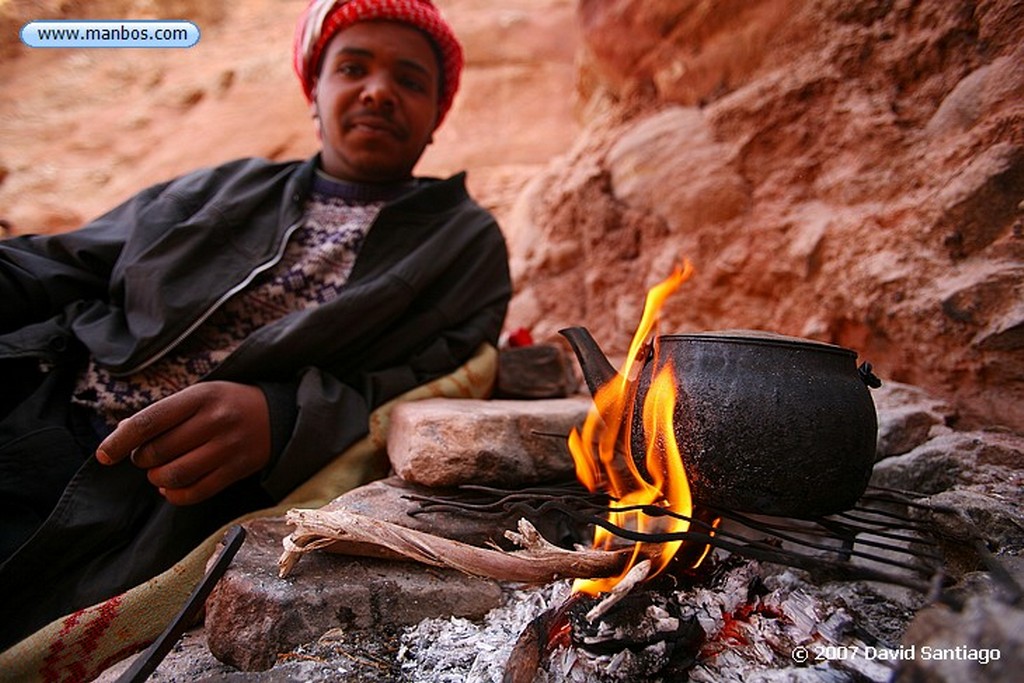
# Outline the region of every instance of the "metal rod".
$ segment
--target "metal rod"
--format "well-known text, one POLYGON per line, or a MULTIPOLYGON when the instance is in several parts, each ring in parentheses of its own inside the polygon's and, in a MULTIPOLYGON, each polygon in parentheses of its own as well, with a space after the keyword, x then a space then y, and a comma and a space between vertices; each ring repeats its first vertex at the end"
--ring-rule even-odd
POLYGON ((235 525, 230 528, 225 536, 224 546, 213 563, 185 602, 183 607, 159 637, 144 651, 138 656, 130 667, 117 679, 115 683, 142 683, 150 676, 197 617, 211 591, 225 572, 245 539, 246 533, 242 526, 235 525))
MULTIPOLYGON (((781 540, 809 548, 876 561, 916 571, 914 566, 901 562, 850 548, 845 548, 841 550, 800 538, 784 532, 791 530, 825 539, 844 541, 845 540, 865 546, 894 551, 903 554, 910 554, 902 547, 880 542, 855 538, 860 533, 873 533, 873 529, 866 527, 860 528, 856 534, 817 534, 811 529, 799 529, 756 520, 743 514, 710 508, 716 514, 727 520, 735 522, 753 530, 770 534, 781 540)), ((668 516, 685 521, 699 521, 692 518, 657 506, 631 506, 623 508, 614 508, 618 510, 636 509, 650 516, 668 516)), ((940 557, 924 553, 913 553, 914 558, 926 557, 942 561, 940 557)), ((661 540, 650 542, 666 542, 679 539, 670 539, 671 534, 660 534, 661 540)), ((827 531, 822 519, 807 523, 819 524, 827 531)))
MULTIPOLYGON (((883 557, 866 552, 855 550, 839 549, 798 539, 787 534, 783 534, 767 529, 770 533, 778 539, 808 548, 848 556, 852 556, 917 573, 921 571, 921 567, 897 560, 883 557)), ((598 524, 620 537, 639 542, 662 543, 678 541, 693 540, 691 532, 675 532, 655 533, 639 532, 625 529, 602 519, 598 524)), ((766 531, 753 521, 734 520, 756 531, 766 531)), ((787 552, 797 557, 806 558, 811 561, 818 559, 802 555, 792 550, 787 551, 777 550, 776 552, 787 552)), ((725 547, 713 537, 708 543, 716 547, 725 547)), ((727 535, 718 530, 714 536, 727 535)), ((756 545, 760 542, 744 539, 756 545)), ((819 558, 826 561, 826 558, 819 558)))

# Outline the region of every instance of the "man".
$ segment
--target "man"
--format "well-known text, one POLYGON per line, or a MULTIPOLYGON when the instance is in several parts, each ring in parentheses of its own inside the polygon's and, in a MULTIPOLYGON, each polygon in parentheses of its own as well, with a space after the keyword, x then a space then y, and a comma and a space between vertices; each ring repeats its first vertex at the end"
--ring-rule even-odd
POLYGON ((300 19, 295 40, 295 64, 323 149, 309 161, 278 163, 246 158, 153 186, 83 228, 63 235, 19 237, 0 242, 0 369, 12 384, 0 400, 0 598, 11 618, 0 626, 0 649, 65 613, 104 600, 166 569, 222 523, 281 498, 367 432, 368 415, 374 407, 465 362, 481 343, 496 343, 510 294, 506 247, 493 217, 469 198, 461 175, 445 180, 414 178, 412 170, 454 101, 463 61, 461 48, 450 28, 429 0, 313 0, 300 19))

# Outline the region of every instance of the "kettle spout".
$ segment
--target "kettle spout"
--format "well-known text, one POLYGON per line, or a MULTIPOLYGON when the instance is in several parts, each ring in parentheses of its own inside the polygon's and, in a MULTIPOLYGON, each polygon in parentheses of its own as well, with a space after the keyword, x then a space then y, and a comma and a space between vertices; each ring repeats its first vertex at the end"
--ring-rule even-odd
POLYGON ((568 340, 577 358, 587 385, 592 395, 596 394, 598 389, 611 381, 617 373, 588 330, 583 327, 569 327, 558 332, 568 340))

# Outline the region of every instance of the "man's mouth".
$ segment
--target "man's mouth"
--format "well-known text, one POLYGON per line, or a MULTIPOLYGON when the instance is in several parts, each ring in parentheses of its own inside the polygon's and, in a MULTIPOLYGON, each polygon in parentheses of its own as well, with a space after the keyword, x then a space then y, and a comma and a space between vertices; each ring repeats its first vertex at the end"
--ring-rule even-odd
POLYGON ((347 121, 346 128, 350 131, 358 131, 372 134, 387 135, 400 139, 404 137, 403 130, 391 120, 377 116, 363 116, 352 117, 347 121))

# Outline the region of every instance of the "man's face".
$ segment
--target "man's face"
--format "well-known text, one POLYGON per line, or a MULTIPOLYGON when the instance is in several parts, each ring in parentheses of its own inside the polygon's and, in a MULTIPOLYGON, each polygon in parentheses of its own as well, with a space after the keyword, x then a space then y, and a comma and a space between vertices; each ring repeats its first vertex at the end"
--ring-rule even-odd
POLYGON ((326 172, 341 179, 358 182, 388 182, 408 179, 422 152, 431 141, 438 117, 439 66, 433 48, 425 35, 413 27, 395 22, 371 21, 357 23, 337 33, 326 46, 315 90, 314 113, 318 116, 322 142, 322 161, 326 172))

